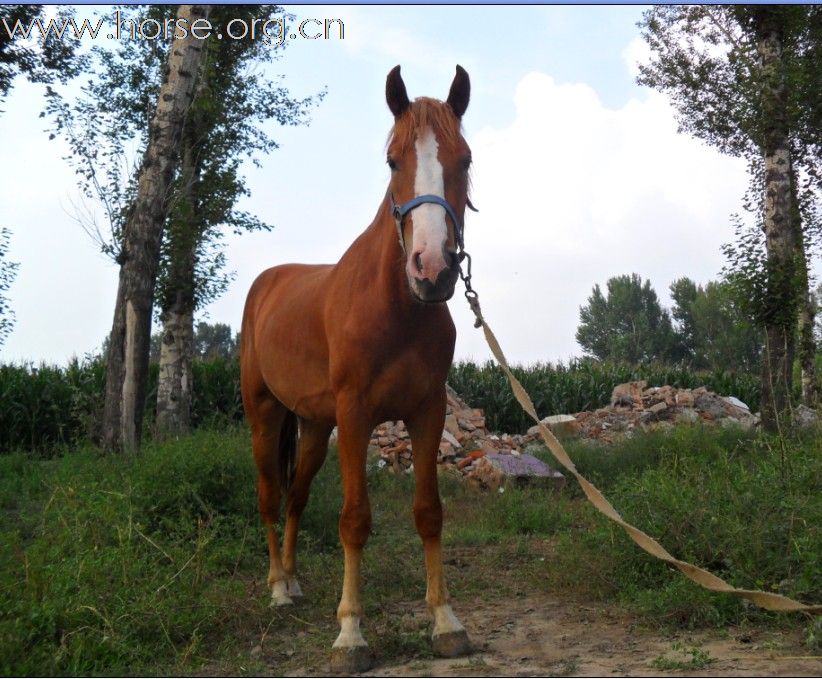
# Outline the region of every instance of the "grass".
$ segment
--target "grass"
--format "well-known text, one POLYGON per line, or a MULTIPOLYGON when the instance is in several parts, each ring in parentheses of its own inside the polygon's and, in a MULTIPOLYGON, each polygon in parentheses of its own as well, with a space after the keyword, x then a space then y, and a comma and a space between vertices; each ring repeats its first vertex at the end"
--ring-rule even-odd
POLYGON ((716 660, 711 657, 709 652, 699 649, 698 647, 686 646, 676 641, 672 646, 672 654, 661 655, 652 660, 650 664, 657 669, 664 670, 686 671, 691 670, 699 670, 703 669, 716 660))
MULTIPOLYGON (((315 482, 301 533, 300 576, 307 599, 291 610, 270 610, 264 579, 268 567, 264 537, 257 518, 253 468, 246 430, 202 431, 182 440, 148 445, 138 457, 103 457, 90 446, 46 461, 18 453, 0 459, 0 675, 275 674, 321 671, 336 633, 334 614, 340 593, 343 563, 336 530, 341 490, 334 451, 315 482)), ((660 539, 672 553, 710 568, 737 586, 767 588, 809 601, 822 600, 818 555, 822 552, 822 508, 818 500, 822 482, 821 437, 788 440, 785 459, 775 441, 724 429, 681 428, 604 449, 576 443, 571 446, 582 472, 597 482, 624 516, 660 539)), ((551 591, 619 602, 640 613, 649 624, 689 628, 747 621, 772 625, 808 625, 802 619, 759 612, 731 598, 705 592, 638 550, 618 529, 594 513, 571 482, 562 490, 508 487, 504 493, 481 494, 446 476, 440 481, 445 513, 446 573, 456 601, 490 601, 551 591)), ((367 636, 381 664, 430 658, 429 626, 423 614, 423 560, 411 513, 412 477, 369 471, 374 530, 363 563, 363 586, 367 636)), ((819 642, 818 622, 805 630, 810 646, 819 642)))

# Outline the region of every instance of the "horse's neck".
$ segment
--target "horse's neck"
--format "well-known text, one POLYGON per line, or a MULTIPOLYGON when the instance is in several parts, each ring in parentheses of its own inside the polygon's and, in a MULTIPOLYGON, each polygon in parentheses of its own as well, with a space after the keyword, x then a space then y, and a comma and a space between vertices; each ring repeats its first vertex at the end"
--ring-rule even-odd
MULTIPOLYGON (((396 312, 410 311, 419 305, 412 300, 405 273, 405 259, 399 244, 398 236, 390 210, 387 195, 371 224, 352 244, 337 264, 338 271, 353 284, 361 289, 371 291, 365 298, 368 304, 385 307, 396 312)), ((383 312, 387 309, 374 309, 383 312)))

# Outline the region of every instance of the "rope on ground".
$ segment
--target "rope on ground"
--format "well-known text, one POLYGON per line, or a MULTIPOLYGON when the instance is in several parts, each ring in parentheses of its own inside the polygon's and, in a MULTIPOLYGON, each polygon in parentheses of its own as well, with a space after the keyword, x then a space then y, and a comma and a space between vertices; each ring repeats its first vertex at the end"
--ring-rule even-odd
POLYGON ((466 288, 466 297, 476 317, 475 327, 482 327, 487 342, 494 356, 507 376, 515 396, 523 409, 538 425, 541 436, 558 462, 576 478, 588 499, 598 511, 623 528, 633 541, 649 554, 674 566, 693 582, 709 590, 727 593, 743 598, 767 610, 782 612, 802 612, 812 614, 822 614, 822 605, 803 604, 780 594, 755 590, 738 589, 717 576, 702 568, 675 558, 655 540, 641 530, 626 522, 600 491, 577 471, 575 465, 559 441, 538 416, 530 396, 512 372, 496 337, 482 315, 477 294, 470 286, 470 273, 466 288))

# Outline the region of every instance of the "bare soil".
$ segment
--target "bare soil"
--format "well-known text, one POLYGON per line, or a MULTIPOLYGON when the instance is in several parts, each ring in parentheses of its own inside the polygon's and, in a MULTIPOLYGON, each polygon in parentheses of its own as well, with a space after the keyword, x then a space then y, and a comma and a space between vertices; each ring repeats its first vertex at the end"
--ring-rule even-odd
MULTIPOLYGON (((776 631, 752 627, 667 634, 641 627, 639 619, 612 606, 577 602, 540 595, 490 605, 481 601, 455 602, 454 608, 468 630, 475 648, 473 655, 455 659, 417 659, 403 664, 378 666, 364 676, 767 676, 822 677, 822 657, 809 654, 799 631, 776 631), (702 661, 691 665, 694 655, 673 650, 675 643, 690 650, 699 649, 702 661), (672 660, 674 666, 659 667, 660 656, 672 660)), ((426 614, 421 605, 406 613, 423 618, 426 614)), ((321 673, 328 668, 315 668, 321 673)))

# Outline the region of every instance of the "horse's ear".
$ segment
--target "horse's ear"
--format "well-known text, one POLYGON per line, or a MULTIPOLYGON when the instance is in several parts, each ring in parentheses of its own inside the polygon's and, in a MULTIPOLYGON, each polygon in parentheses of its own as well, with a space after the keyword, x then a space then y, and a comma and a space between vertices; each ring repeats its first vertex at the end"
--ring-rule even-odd
POLYGON ((396 65, 389 73, 386 82, 386 99, 389 109, 397 119, 410 105, 405 85, 400 74, 400 65, 396 65))
POLYGON ((456 65, 456 74, 452 83, 447 100, 447 102, 451 107, 458 119, 461 118, 467 109, 470 97, 470 80, 467 72, 460 65, 456 65))

